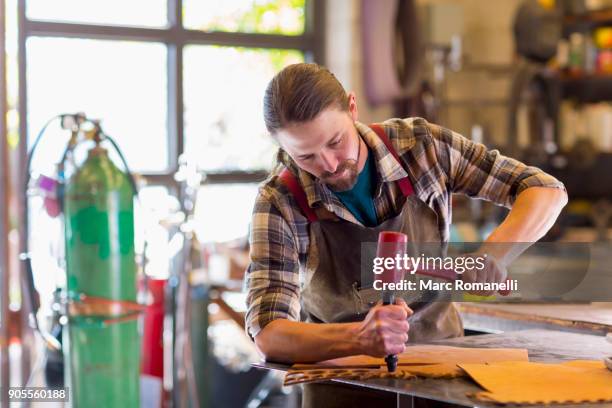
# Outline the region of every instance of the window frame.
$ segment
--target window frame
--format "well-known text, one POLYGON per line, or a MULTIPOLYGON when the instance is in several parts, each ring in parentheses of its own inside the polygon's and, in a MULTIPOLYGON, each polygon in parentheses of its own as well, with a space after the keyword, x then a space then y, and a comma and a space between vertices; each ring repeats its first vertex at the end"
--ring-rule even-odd
MULTIPOLYGON (((18 108, 20 120, 19 124, 21 169, 25 170, 28 128, 27 119, 27 86, 26 75, 27 69, 26 42, 29 37, 57 37, 102 40, 117 40, 141 42, 157 42, 165 44, 167 51, 167 82, 168 86, 167 107, 168 167, 165 171, 139 173, 151 185, 163 185, 176 192, 180 191, 174 177, 179 165, 179 157, 184 151, 183 66, 183 54, 185 45, 214 45, 269 49, 290 49, 302 51, 306 61, 324 64, 324 0, 305 0, 305 26, 304 33, 300 35, 262 34, 213 31, 209 32, 187 29, 183 25, 182 16, 183 0, 167 0, 168 25, 164 28, 152 28, 31 20, 26 15, 26 0, 18 0, 18 43, 19 97, 18 108)), ((251 171, 207 172, 203 182, 208 184, 257 182, 263 180, 268 172, 264 170, 251 171)))

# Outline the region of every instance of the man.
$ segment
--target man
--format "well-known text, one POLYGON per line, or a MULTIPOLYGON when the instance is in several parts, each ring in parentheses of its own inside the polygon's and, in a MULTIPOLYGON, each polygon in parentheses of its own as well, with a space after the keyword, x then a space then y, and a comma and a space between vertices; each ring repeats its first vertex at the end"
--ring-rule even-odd
MULTIPOLYGON (((541 238, 553 224, 568 199, 562 183, 538 169, 521 163, 420 118, 391 119, 371 128, 359 122, 355 93, 347 93, 329 70, 314 64, 295 64, 283 69, 269 84, 264 97, 264 116, 267 129, 280 146, 278 166, 260 188, 254 209, 251 228, 251 261, 246 278, 248 293, 247 331, 267 360, 290 362, 310 362, 356 354, 382 356, 404 352, 406 342, 460 336, 464 332, 457 311, 450 302, 433 302, 413 313, 404 300, 384 306, 374 301, 381 296, 360 284, 359 250, 362 242, 375 242, 379 231, 391 229, 407 233, 413 242, 448 242, 451 217, 451 193, 460 193, 494 202, 512 208, 506 219, 487 239, 487 243, 508 242, 534 242, 541 238)), ((490 254, 488 268, 462 278, 477 282, 505 282, 505 266, 512 256, 498 249, 490 254)))

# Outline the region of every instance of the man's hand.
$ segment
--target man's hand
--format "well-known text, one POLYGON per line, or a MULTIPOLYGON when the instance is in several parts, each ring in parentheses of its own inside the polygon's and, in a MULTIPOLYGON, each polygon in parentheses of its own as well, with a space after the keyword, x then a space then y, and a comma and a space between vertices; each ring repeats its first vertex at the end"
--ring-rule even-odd
POLYGON ((363 354, 379 357, 383 357, 392 354, 397 354, 402 353, 405 349, 405 344, 408 340, 408 335, 409 325, 407 318, 413 313, 406 303, 403 299, 396 299, 395 304, 383 306, 381 301, 377 305, 370 309, 364 320, 358 326, 356 332, 356 336, 363 354))
MULTIPOLYGON (((462 274, 457 275, 463 282, 470 283, 499 283, 506 282, 507 274, 507 269, 505 265, 494 256, 487 253, 484 262, 484 268, 479 269, 475 268, 466 271, 462 274)), ((467 292, 471 294, 482 296, 490 296, 496 293, 494 291, 481 291, 476 290, 467 292)), ((473 254, 467 254, 466 257, 483 257, 483 253, 475 253, 473 254)))

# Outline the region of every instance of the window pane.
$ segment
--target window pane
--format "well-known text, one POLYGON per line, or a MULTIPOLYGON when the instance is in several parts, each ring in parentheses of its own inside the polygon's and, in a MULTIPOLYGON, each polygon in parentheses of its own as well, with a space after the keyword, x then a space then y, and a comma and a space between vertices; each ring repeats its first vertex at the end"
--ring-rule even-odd
POLYGON ((28 19, 77 23, 150 27, 165 27, 167 23, 167 0, 52 0, 27 0, 26 12, 28 19))
POLYGON ((163 221, 169 219, 180 207, 178 200, 170 194, 168 188, 161 186, 147 186, 139 189, 139 200, 135 200, 134 214, 135 218, 135 245, 136 253, 142 254, 145 239, 147 244, 147 258, 146 271, 149 276, 157 278, 168 278, 170 269, 170 262, 176 254, 172 252, 169 243, 171 236, 163 221))
POLYGON ((204 186, 199 189, 194 213, 196 234, 200 242, 223 242, 246 237, 258 188, 257 184, 233 184, 231 185, 214 185, 204 186))
POLYGON ((267 132, 263 120, 263 97, 266 86, 274 74, 289 64, 302 62, 304 58, 302 52, 290 50, 269 50, 206 46, 189 46, 185 48, 184 61, 185 137, 185 150, 191 160, 204 170, 217 171, 268 169, 272 166, 274 153, 278 149, 267 132))
MULTIPOLYGON (((30 38, 27 43, 28 123, 28 138, 30 145, 44 123, 53 116, 61 113, 84 112, 88 117, 101 119, 104 131, 116 140, 122 150, 131 169, 137 171, 162 171, 168 168, 167 111, 166 47, 162 44, 54 38, 30 38)), ((46 163, 57 161, 66 139, 49 134, 45 139, 45 147, 41 146, 37 152, 37 161, 46 163)), ((49 131, 59 130, 59 125, 55 124, 49 131)))
POLYGON ((183 0, 183 17, 185 28, 208 31, 219 31, 292 35, 303 35, 305 22, 305 0, 237 0, 221 1, 183 0))

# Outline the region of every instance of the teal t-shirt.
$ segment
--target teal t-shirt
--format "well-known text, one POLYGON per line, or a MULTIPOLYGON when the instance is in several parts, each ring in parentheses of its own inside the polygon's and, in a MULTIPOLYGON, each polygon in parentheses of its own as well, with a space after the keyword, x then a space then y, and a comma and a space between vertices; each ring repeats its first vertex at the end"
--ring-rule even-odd
POLYGON ((372 227, 378 224, 373 200, 377 177, 376 168, 373 157, 373 153, 368 148, 368 157, 364 167, 358 176, 357 182, 352 189, 342 192, 333 192, 354 216, 365 226, 372 227))

